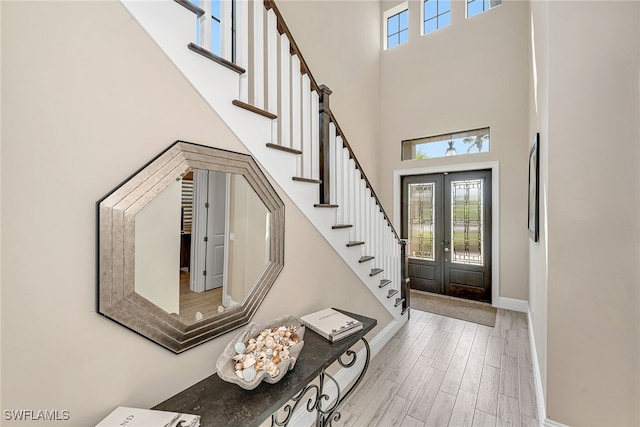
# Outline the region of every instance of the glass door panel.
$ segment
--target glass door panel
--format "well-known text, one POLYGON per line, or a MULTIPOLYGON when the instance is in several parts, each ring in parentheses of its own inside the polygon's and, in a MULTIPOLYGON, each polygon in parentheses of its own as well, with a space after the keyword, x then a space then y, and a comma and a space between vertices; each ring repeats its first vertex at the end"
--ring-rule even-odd
POLYGON ((435 183, 424 183, 420 184, 409 184, 408 191, 409 189, 409 255, 410 257, 434 260, 435 246, 435 214, 434 206, 435 202, 435 183))
POLYGON ((450 240, 452 244, 452 262, 473 265, 484 265, 483 254, 483 219, 484 203, 482 179, 451 181, 451 222, 450 226, 451 232, 450 240))

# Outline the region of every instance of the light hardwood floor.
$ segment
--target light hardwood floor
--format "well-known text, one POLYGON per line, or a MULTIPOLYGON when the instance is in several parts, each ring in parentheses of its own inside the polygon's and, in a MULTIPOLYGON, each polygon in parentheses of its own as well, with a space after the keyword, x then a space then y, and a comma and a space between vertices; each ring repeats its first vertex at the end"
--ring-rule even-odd
POLYGON ((357 390, 342 407, 342 416, 337 425, 341 427, 375 426, 384 427, 400 426, 413 427, 422 426, 453 427, 516 426, 529 427, 538 426, 535 392, 526 314, 499 309, 496 324, 494 328, 412 309, 410 319, 371 362, 365 378, 357 390))

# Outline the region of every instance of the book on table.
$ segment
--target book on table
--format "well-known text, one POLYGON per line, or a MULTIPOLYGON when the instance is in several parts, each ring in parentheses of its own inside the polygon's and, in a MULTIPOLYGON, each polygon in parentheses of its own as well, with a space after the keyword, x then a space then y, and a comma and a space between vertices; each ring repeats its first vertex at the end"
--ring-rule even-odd
POLYGON ((355 333, 363 328, 363 323, 347 315, 332 308, 328 308, 316 312, 305 315, 300 318, 302 324, 309 328, 331 342, 337 341, 355 333))
POLYGON ((200 427, 200 416, 180 413, 147 409, 119 406, 114 410, 98 424, 94 427, 200 427))

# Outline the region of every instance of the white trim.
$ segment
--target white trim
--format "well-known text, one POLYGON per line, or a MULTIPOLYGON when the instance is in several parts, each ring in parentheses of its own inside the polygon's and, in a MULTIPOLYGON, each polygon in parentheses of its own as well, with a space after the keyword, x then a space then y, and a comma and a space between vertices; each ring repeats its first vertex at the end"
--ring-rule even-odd
MULTIPOLYGON (((371 351, 371 360, 375 357, 406 322, 407 317, 403 316, 404 322, 393 320, 369 342, 371 351)), ((355 365, 351 368, 342 368, 333 376, 343 390, 354 380, 361 371, 363 365, 366 350, 363 348, 357 354, 357 360, 355 365)), ((300 406, 291 419, 290 425, 294 427, 302 426, 307 427, 315 423, 315 413, 308 413, 304 404, 300 406)), ((336 392, 335 385, 331 382, 327 382, 325 392, 330 396, 335 396, 336 392)), ((350 359, 343 359, 347 361, 350 359)))
POLYGON ((530 345, 532 365, 536 395, 537 408, 538 416, 538 420, 545 420, 546 409, 545 406, 545 399, 539 362, 537 355, 537 349, 535 341, 531 310, 529 309, 527 314, 528 324, 528 328, 530 345))
POLYGON ((387 30, 388 32, 387 23, 387 19, 390 17, 400 13, 406 10, 409 11, 408 5, 408 1, 406 1, 393 7, 383 12, 383 18, 382 26, 383 30, 383 50, 388 50, 387 42, 388 44, 387 30))
POLYGON ((499 161, 490 161, 488 162, 482 162, 463 164, 446 165, 418 168, 394 170, 393 197, 393 221, 395 229, 400 230, 401 186, 401 177, 409 175, 416 175, 436 173, 467 171, 486 169, 491 169, 492 173, 492 280, 492 306, 496 307, 500 307, 499 278, 499 204, 499 161))
POLYGON ((569 426, 553 420, 546 418, 546 401, 542 384, 542 377, 540 369, 540 366, 537 354, 537 348, 535 340, 534 331, 532 320, 532 316, 530 308, 527 312, 529 337, 533 372, 537 406, 538 419, 541 420, 540 425, 544 427, 569 427, 569 426))
POLYGON ((497 307, 504 309, 525 313, 528 313, 529 307, 528 301, 524 300, 516 299, 505 297, 500 297, 498 302, 497 307))
POLYGON ((569 427, 569 426, 547 418, 545 418, 542 425, 545 427, 569 427))

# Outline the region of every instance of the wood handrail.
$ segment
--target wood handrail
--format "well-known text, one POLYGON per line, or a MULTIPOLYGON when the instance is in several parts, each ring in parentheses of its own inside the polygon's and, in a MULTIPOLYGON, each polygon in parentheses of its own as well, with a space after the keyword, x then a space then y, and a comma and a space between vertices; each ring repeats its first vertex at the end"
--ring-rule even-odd
MULTIPOLYGON (((279 34, 286 34, 289 40, 291 53, 297 55, 300 60, 301 73, 309 75, 312 89, 320 95, 322 94, 322 88, 317 82, 313 76, 307 63, 302 54, 300 49, 297 44, 282 15, 276 5, 274 0, 264 0, 265 8, 273 10, 277 18, 277 23, 279 34)), ((362 177, 379 207, 391 229, 396 239, 401 243, 401 238, 389 218, 365 173, 354 152, 347 140, 331 110, 328 107, 325 111, 329 114, 331 120, 335 125, 338 132, 342 138, 343 144, 348 151, 350 158, 354 160, 356 168, 360 170, 362 177)))
POLYGON ((302 54, 300 49, 297 44, 282 15, 276 5, 274 0, 264 0, 265 8, 273 10, 277 18, 277 26, 280 34, 286 34, 290 43, 290 53, 293 55, 297 55, 300 60, 300 65, 301 73, 309 76, 311 84, 311 89, 319 94, 320 92, 319 85, 313 76, 307 63, 302 54))
POLYGON ((372 197, 373 197, 384 216, 392 231, 399 243, 401 243, 401 239, 398 233, 389 218, 364 171, 357 158, 345 135, 331 110, 329 110, 328 113, 338 132, 342 139, 343 147, 347 149, 350 157, 354 162, 357 169, 360 170, 362 178, 365 182, 366 186, 370 189, 372 197))

